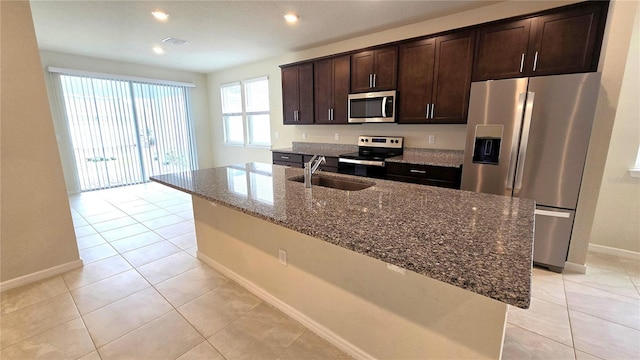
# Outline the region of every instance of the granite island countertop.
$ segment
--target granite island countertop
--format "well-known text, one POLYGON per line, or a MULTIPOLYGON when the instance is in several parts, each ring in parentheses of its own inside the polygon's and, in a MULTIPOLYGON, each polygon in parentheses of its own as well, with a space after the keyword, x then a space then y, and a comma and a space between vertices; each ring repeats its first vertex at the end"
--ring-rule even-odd
POLYGON ((215 203, 223 205, 287 228, 428 277, 522 308, 528 308, 530 302, 535 202, 530 200, 508 197, 322 172, 316 173, 329 177, 347 178, 353 181, 375 183, 372 187, 359 191, 344 191, 318 186, 306 190, 303 183, 287 180, 304 174, 302 169, 259 163, 249 163, 217 168, 154 176, 152 180, 215 203), (237 182, 233 180, 237 175, 248 180, 237 182))

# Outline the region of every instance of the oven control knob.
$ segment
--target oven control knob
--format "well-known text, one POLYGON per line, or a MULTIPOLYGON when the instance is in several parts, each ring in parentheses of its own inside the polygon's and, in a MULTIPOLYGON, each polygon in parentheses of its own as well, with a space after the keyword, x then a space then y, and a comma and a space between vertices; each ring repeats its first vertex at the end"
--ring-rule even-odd
POLYGON ((370 140, 366 139, 365 138, 365 142, 368 142, 370 140))
POLYGON ((366 140, 364 139, 360 139, 361 142, 364 142, 366 140))

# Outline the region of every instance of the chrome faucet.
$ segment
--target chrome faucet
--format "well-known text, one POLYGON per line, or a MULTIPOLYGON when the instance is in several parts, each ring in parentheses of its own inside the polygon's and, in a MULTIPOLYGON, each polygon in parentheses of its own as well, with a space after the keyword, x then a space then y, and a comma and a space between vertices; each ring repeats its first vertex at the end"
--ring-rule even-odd
POLYGON ((304 164, 304 180, 305 188, 312 188, 312 177, 322 163, 326 163, 326 160, 324 156, 317 157, 319 155, 314 155, 309 162, 304 164))

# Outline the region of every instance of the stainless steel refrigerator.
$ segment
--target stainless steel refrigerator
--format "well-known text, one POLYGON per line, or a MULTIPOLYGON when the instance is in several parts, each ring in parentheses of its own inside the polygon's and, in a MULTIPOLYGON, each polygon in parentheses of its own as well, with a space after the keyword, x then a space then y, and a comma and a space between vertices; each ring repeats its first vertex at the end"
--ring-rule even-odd
POLYGON ((562 271, 567 257, 573 225, 600 84, 600 73, 577 74, 511 79, 472 83, 470 99, 466 143, 461 188, 466 190, 532 199, 536 201, 534 245, 534 262, 555 271, 562 271))

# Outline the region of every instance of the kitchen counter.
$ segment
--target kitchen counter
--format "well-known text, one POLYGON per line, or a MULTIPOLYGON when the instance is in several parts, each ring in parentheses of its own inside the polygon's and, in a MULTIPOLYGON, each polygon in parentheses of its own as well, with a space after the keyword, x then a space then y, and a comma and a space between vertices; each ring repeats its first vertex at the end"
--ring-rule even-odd
POLYGON ((386 159, 385 162, 393 162, 435 166, 450 167, 459 167, 463 164, 464 156, 464 151, 460 150, 423 149, 421 148, 404 148, 403 155, 386 159))
MULTIPOLYGON (((403 155, 386 159, 387 162, 408 163, 412 164, 425 165, 448 167, 460 167, 463 163, 464 151, 460 150, 427 149, 421 148, 404 148, 403 155)), ((356 145, 317 143, 293 142, 291 148, 272 149, 272 152, 278 152, 307 155, 318 155, 336 157, 341 155, 359 151, 356 145)))
POLYGON ((341 155, 358 151, 358 147, 355 145, 339 144, 321 143, 299 142, 293 142, 290 148, 273 149, 270 151, 306 155, 317 155, 334 157, 338 157, 341 155))
POLYGON ((218 168, 155 176, 150 179, 209 201, 228 207, 272 223, 416 273, 517 307, 528 308, 530 300, 534 215, 535 203, 529 200, 381 180, 318 172, 324 176, 347 178, 357 182, 372 182, 376 185, 360 191, 345 191, 317 186, 305 190, 304 184, 287 179, 303 175, 303 170, 258 162, 218 168))

